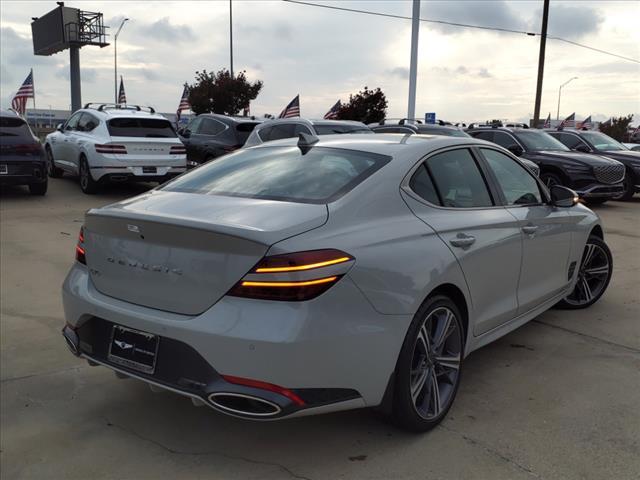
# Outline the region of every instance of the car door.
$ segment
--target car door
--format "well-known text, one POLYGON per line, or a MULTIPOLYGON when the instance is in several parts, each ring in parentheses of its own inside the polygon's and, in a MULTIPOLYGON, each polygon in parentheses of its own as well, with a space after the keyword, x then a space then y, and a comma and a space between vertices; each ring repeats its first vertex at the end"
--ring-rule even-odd
POLYGON ((187 154, 187 163, 193 165, 199 163, 198 158, 199 151, 197 146, 198 140, 194 135, 198 128, 201 122, 203 117, 196 117, 190 122, 184 130, 180 138, 182 142, 185 146, 187 154))
POLYGON ((225 134, 228 130, 229 126, 222 122, 213 118, 203 117, 201 122, 192 138, 195 142, 197 146, 197 155, 200 162, 223 155, 228 150, 235 147, 235 138, 226 138, 225 134))
POLYGON ((474 334, 480 335, 512 319, 517 313, 517 283, 519 278, 522 249, 522 240, 518 220, 496 201, 480 168, 477 154, 469 148, 458 147, 432 154, 416 167, 409 181, 403 185, 404 198, 411 209, 420 219, 433 228, 455 256, 463 272, 472 299, 474 334))
POLYGON ((77 112, 71 116, 63 126, 62 131, 52 144, 52 152, 57 164, 67 170, 74 171, 74 166, 72 162, 72 150, 70 146, 79 120, 83 112, 77 112))
POLYGON ((496 149, 481 147, 480 152, 488 167, 490 175, 494 177, 506 209, 517 221, 523 237, 522 243, 523 249, 521 272, 519 277, 517 294, 519 307, 518 314, 523 314, 559 294, 569 283, 569 264, 571 244, 572 227, 568 219, 568 210, 549 205, 546 192, 535 177, 516 160, 496 149))
MULTIPOLYGON (((91 142, 93 137, 92 133, 99 124, 99 120, 88 112, 83 112, 79 119, 73 135, 69 142, 70 156, 69 160, 79 171, 79 164, 80 154, 82 150, 87 148, 87 144, 91 142)), ((91 155, 86 156, 91 164, 91 155)))

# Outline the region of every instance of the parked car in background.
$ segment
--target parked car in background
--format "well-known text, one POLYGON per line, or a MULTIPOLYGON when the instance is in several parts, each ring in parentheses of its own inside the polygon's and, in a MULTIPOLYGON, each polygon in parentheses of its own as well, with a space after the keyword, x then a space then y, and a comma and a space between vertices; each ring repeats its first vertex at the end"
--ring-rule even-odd
POLYGON ((603 203, 622 194, 624 190, 623 182, 625 174, 625 168, 623 164, 607 157, 573 151, 547 133, 539 129, 521 128, 511 128, 492 126, 476 126, 466 130, 471 136, 495 143, 507 149, 519 157, 531 160, 539 166, 541 179, 547 186, 560 185, 574 189, 583 199, 591 204, 603 203))
POLYGON ((547 133, 557 139, 569 148, 576 151, 604 156, 614 159, 625 165, 626 169, 624 182, 624 191, 620 196, 612 198, 615 200, 628 200, 632 198, 635 193, 640 191, 640 152, 634 152, 629 149, 623 144, 601 132, 588 130, 564 129, 549 130, 547 130, 547 133))
POLYGON ((45 195, 47 191, 47 166, 45 152, 39 140, 32 132, 25 120, 20 117, 13 111, 0 110, 0 185, 28 185, 31 195, 45 195))
POLYGON ((252 117, 234 117, 217 114, 200 114, 195 118, 184 128, 179 130, 180 137, 186 148, 187 154, 187 166, 191 168, 242 147, 255 127, 262 122, 252 117))
POLYGON ((624 146, 633 151, 640 151, 640 144, 634 143, 623 143, 624 146))
POLYGON ((255 146, 265 142, 270 141, 296 137, 301 133, 320 136, 324 135, 337 134, 372 133, 369 127, 361 122, 341 120, 317 120, 296 117, 292 118, 276 119, 266 121, 257 127, 251 134, 245 143, 245 147, 255 146))
POLYGON ((74 112, 72 116, 45 139, 45 147, 48 158, 49 176, 56 178, 66 173, 79 176, 80 187, 84 193, 91 194, 95 193, 101 185, 109 182, 140 181, 164 182, 186 171, 186 157, 184 145, 180 141, 171 123, 152 108, 133 105, 99 104, 87 104, 84 108, 74 112))
POLYGON ((398 121, 385 121, 375 124, 370 124, 369 127, 376 133, 409 133, 447 136, 464 137, 468 136, 462 129, 452 125, 426 124, 410 119, 401 119, 398 121))
POLYGON ((247 419, 268 420, 363 407, 380 407, 405 428, 423 432, 436 426, 446 415, 456 396, 466 355, 519 327, 556 304, 569 309, 587 308, 603 295, 611 278, 612 260, 598 215, 579 203, 575 192, 555 184, 548 191, 536 176, 496 145, 476 139, 440 136, 354 134, 280 140, 240 150, 188 172, 148 194, 87 212, 76 250, 76 260, 63 285, 63 302, 66 318, 63 334, 71 352, 95 364, 183 395, 226 414, 247 419))

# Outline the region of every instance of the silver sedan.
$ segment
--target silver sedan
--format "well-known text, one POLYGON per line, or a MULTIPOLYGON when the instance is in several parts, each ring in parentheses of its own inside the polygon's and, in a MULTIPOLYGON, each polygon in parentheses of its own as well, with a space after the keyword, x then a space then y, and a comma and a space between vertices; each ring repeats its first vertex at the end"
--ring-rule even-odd
POLYGON ((612 260, 598 215, 578 202, 575 192, 557 185, 548 190, 518 159, 497 145, 471 138, 390 134, 317 137, 301 134, 299 139, 284 140, 238 151, 202 166, 154 190, 134 198, 88 212, 76 248, 76 261, 62 287, 67 325, 62 332, 72 352, 97 365, 183 395, 226 414, 251 419, 276 419, 363 407, 379 407, 405 428, 424 432, 441 422, 456 396, 465 356, 515 329, 554 306, 565 308, 587 308, 603 295, 611 277, 612 260))

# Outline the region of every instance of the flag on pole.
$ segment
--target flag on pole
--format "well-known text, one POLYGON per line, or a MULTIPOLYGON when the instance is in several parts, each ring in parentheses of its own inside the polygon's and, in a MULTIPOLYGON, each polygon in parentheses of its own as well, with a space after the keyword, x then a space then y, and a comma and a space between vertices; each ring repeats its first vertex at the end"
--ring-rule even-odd
POLYGON ((185 83, 182 95, 179 104, 176 114, 177 122, 179 122, 182 111, 191 109, 191 106, 189 102, 189 90, 188 85, 189 84, 185 83))
POLYGON ((278 118, 283 118, 300 117, 300 110, 299 95, 296 96, 285 108, 279 115, 278 118))
POLYGON ((26 111, 26 104, 28 98, 35 98, 33 79, 33 70, 31 70, 29 74, 13 98, 11 103, 13 108, 19 115, 24 115, 26 111))
POLYGON ((323 118, 326 119, 337 119, 338 111, 340 110, 341 106, 341 102, 339 99, 324 116, 323 118))
POLYGON ((243 109, 243 116, 246 117, 250 116, 250 102, 247 102, 246 106, 243 109))
POLYGON ((612 119, 610 118, 604 122, 601 122, 600 125, 606 127, 611 126, 612 122, 612 119))
POLYGON ((126 104, 127 102, 122 75, 119 89, 118 102, 120 104, 126 104))
POLYGON ((579 128, 582 129, 591 129, 593 126, 591 116, 590 114, 585 120, 581 122, 579 128))
POLYGON ((561 128, 568 127, 575 127, 575 112, 574 112, 563 120, 560 125, 561 128))
POLYGON ((547 118, 544 123, 543 128, 551 128, 551 117, 550 113, 549 113, 547 118))

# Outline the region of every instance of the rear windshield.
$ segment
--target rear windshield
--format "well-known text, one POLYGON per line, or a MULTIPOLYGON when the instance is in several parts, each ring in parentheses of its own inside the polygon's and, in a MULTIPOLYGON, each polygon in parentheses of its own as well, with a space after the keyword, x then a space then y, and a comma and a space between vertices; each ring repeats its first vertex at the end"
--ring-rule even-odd
POLYGON ((19 118, 15 117, 8 117, 2 116, 0 119, 0 136, 9 136, 28 137, 32 137, 31 131, 25 121, 19 118))
POLYGON ((342 134, 345 133, 373 133, 369 128, 364 126, 358 125, 343 125, 338 124, 334 125, 314 125, 314 129, 315 129, 318 135, 342 134))
POLYGON ((333 202, 349 191, 388 162, 391 157, 366 152, 320 147, 313 147, 304 154, 298 147, 264 147, 250 150, 242 150, 209 163, 181 176, 164 186, 161 190, 180 192, 221 195, 272 200, 322 204, 333 202))
POLYGON ((259 123, 242 122, 238 124, 236 128, 237 134, 238 139, 240 144, 244 144, 249 136, 250 134, 259 123))
POLYGON ((177 136, 175 131, 169 120, 148 118, 113 118, 108 123, 108 128, 110 136, 135 137, 162 138, 171 138, 177 136))

